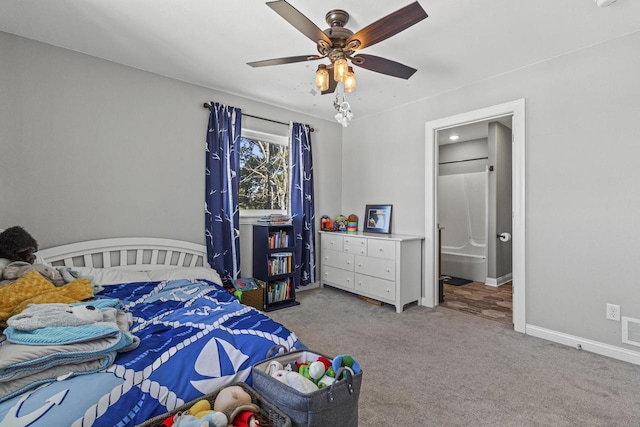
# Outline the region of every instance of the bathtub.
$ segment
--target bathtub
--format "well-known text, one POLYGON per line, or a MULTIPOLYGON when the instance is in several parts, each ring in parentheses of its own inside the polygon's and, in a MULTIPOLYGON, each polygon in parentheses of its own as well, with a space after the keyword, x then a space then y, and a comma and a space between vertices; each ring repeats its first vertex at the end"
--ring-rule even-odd
POLYGON ((487 262, 486 251, 486 247, 478 247, 474 250, 474 246, 469 245, 469 247, 460 248, 444 246, 441 249, 441 275, 457 277, 483 283, 487 280, 487 262))
POLYGON ((452 276, 485 283, 487 278, 488 269, 487 250, 487 192, 488 174, 484 172, 440 176, 438 184, 438 205, 441 246, 441 268, 440 275, 452 276))

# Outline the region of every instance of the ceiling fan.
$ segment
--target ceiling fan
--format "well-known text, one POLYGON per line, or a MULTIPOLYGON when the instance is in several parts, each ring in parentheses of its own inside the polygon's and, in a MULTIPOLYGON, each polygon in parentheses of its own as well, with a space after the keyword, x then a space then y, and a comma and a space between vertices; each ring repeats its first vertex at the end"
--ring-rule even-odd
POLYGON ((304 15, 284 0, 279 0, 265 3, 283 18, 307 37, 317 44, 318 55, 304 55, 249 62, 248 66, 257 67, 277 65, 329 58, 331 65, 319 65, 317 73, 325 73, 329 79, 323 84, 319 84, 317 79, 316 84, 323 94, 334 92, 338 81, 343 81, 349 69, 346 60, 350 60, 352 64, 372 71, 391 76, 406 79, 410 78, 417 70, 413 68, 391 60, 372 55, 357 53, 362 49, 380 42, 406 29, 428 17, 427 14, 417 1, 406 6, 374 22, 355 33, 345 27, 349 19, 349 15, 346 11, 339 9, 331 10, 324 16, 329 28, 322 30, 304 15), (326 68, 333 69, 333 73, 326 73, 326 68))

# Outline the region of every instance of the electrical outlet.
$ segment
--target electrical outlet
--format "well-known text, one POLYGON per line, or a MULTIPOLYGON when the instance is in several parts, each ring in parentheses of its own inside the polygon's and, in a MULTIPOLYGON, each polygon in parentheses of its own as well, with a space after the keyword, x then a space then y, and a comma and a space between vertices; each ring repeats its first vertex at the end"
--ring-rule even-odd
POLYGON ((607 303, 606 308, 606 319, 617 321, 620 321, 620 306, 618 305, 607 303))

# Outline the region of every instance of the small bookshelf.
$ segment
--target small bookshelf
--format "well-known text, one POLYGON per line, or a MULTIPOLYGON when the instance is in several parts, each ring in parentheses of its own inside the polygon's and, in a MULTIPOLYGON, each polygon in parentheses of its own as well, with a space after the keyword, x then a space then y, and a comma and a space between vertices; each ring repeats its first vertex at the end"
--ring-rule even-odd
POLYGON ((296 301, 295 292, 296 285, 295 264, 295 237, 292 224, 256 224, 253 228, 253 276, 266 283, 264 289, 264 311, 271 311, 300 304, 296 301))

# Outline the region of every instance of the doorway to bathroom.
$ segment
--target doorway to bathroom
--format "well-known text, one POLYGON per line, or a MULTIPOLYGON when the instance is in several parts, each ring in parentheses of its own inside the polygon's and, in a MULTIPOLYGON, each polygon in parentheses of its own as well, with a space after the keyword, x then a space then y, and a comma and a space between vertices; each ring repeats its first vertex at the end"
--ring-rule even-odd
POLYGON ((512 325, 512 245, 511 241, 512 225, 511 217, 512 207, 512 115, 444 129, 437 131, 438 154, 437 217, 439 248, 439 305, 512 325))
MULTIPOLYGON (((468 246, 467 260, 481 261, 484 256, 487 265, 468 265, 464 268, 485 272, 485 282, 496 286, 501 281, 509 279, 508 273, 498 269, 491 271, 493 267, 490 254, 491 246, 495 244, 494 251, 501 250, 497 243, 502 243, 499 236, 505 233, 510 234, 502 238, 511 243, 512 265, 511 274, 513 314, 513 327, 515 331, 526 333, 525 300, 525 231, 524 188, 525 166, 524 99, 515 101, 436 120, 426 123, 425 174, 425 254, 424 262, 425 282, 423 305, 433 307, 440 305, 440 226, 438 217, 440 176, 440 147, 438 143, 438 134, 444 135, 447 130, 478 123, 496 122, 502 125, 501 121, 511 116, 511 151, 510 155, 512 175, 510 180, 512 205, 507 215, 511 217, 512 229, 510 233, 488 225, 471 227, 471 243, 463 245, 458 242, 458 246, 468 246), (485 248, 481 248, 483 237, 485 248)), ((477 176, 471 176, 468 180, 453 179, 463 182, 452 183, 472 188, 484 182, 487 187, 493 186, 491 174, 495 172, 497 163, 492 165, 487 163, 486 167, 494 166, 494 171, 486 170, 477 176)), ((465 219, 468 225, 469 221, 476 221, 477 219, 465 219)), ((452 258, 461 256, 451 253, 452 258)), ((469 165, 480 160, 465 163, 469 165)))

